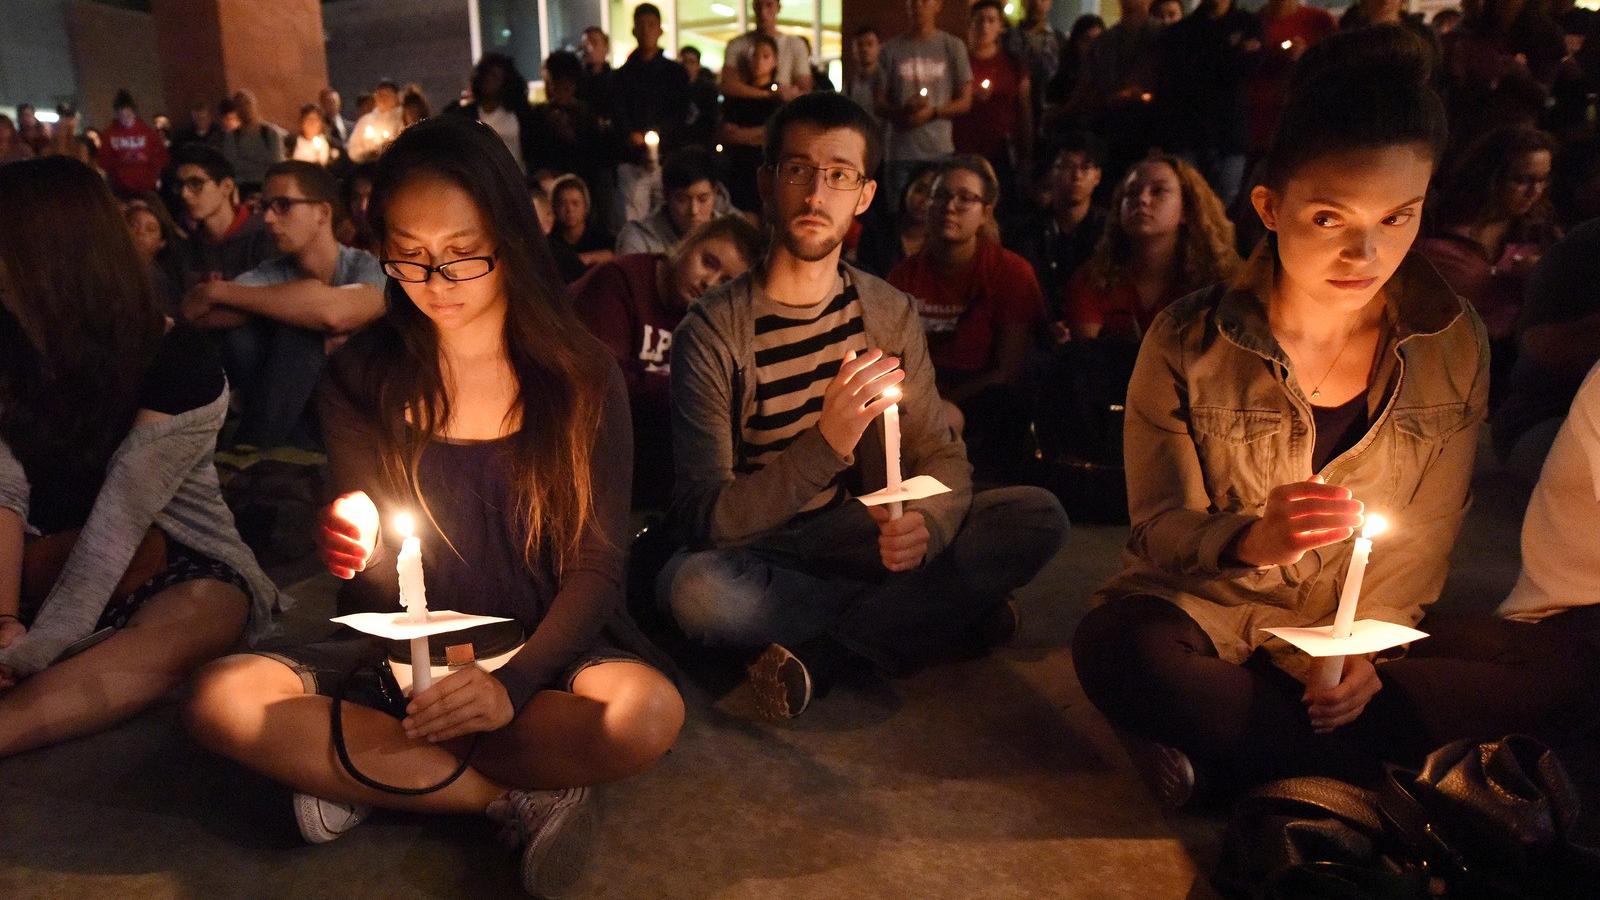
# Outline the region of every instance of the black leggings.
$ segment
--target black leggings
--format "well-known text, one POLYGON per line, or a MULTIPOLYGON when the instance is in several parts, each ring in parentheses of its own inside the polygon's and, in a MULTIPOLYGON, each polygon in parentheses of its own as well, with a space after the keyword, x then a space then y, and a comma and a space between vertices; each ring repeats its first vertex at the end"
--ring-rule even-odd
POLYGON ((1177 606, 1154 596, 1135 596, 1112 601, 1089 612, 1076 632, 1072 649, 1078 677, 1089 698, 1113 723, 1143 737, 1182 749, 1218 790, 1231 791, 1269 780, 1300 775, 1326 775, 1358 783, 1374 782, 1386 761, 1414 767, 1436 747, 1460 738, 1491 739, 1510 733, 1532 734, 1557 744, 1588 726, 1596 712, 1594 671, 1580 641, 1555 629, 1478 615, 1432 614, 1418 627, 1432 636, 1416 644, 1404 658, 1378 664, 1382 688, 1356 721, 1325 735, 1314 734, 1302 701, 1305 685, 1276 667, 1260 651, 1241 665, 1224 662, 1198 624, 1177 606))

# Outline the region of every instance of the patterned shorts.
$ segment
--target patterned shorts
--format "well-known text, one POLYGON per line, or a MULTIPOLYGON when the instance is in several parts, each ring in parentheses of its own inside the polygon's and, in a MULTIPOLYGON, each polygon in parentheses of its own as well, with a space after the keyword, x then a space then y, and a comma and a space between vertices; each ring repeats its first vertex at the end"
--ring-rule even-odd
POLYGON ((248 597, 250 593, 248 585, 244 578, 229 565, 206 556, 169 538, 167 542, 167 567, 124 598, 111 600, 94 628, 98 630, 108 627, 123 629, 135 612, 156 595, 170 588, 189 581, 204 579, 217 580, 236 587, 248 597))

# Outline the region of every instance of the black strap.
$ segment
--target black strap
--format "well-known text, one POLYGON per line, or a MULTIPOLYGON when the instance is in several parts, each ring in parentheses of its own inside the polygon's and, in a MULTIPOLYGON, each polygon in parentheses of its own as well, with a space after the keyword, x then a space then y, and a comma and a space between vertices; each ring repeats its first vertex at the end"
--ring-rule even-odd
POLYGON ((372 789, 391 794, 412 796, 432 793, 447 787, 459 778, 467 769, 483 736, 482 732, 476 733, 466 753, 455 770, 441 781, 431 786, 420 788, 402 788, 377 781, 358 770, 349 755, 344 738, 342 724, 342 706, 347 685, 354 676, 364 669, 378 670, 378 666, 364 662, 355 666, 340 679, 333 688, 330 710, 331 737, 339 762, 356 781, 372 789))
POLYGON ((1462 854, 1448 842, 1435 826, 1427 810, 1407 786, 1416 783, 1416 773, 1394 765, 1388 765, 1379 793, 1379 808, 1406 851, 1415 861, 1427 867, 1433 874, 1449 879, 1467 877, 1472 874, 1462 854))

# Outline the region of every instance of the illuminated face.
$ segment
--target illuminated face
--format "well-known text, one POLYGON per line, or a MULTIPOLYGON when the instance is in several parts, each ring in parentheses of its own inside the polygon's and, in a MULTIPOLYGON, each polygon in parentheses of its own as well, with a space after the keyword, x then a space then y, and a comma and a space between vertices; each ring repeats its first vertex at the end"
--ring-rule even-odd
POLYGON ((1282 286, 1333 310, 1347 315, 1367 305, 1394 273, 1418 235, 1424 198, 1433 170, 1432 158, 1422 145, 1399 145, 1326 154, 1301 165, 1279 192, 1260 185, 1252 190, 1252 200, 1265 226, 1276 234, 1282 286))
POLYGON ((711 181, 702 179, 687 187, 668 194, 666 201, 668 216, 679 235, 686 235, 695 228, 710 221, 713 217, 716 198, 715 189, 711 181))
POLYGON ((1512 162, 1507 172, 1497 186, 1497 207, 1510 217, 1519 217, 1528 214, 1544 196, 1549 187, 1553 160, 1550 151, 1538 150, 1518 155, 1512 162))
POLYGON ((552 232, 555 222, 553 210, 547 195, 540 193, 530 195, 530 201, 536 213, 543 234, 548 235, 552 232))
POLYGON ((908 187, 905 198, 906 216, 910 222, 926 225, 931 193, 937 173, 930 169, 921 173, 908 187))
POLYGON ((673 293, 680 306, 684 307, 724 282, 739 277, 749 268, 749 261, 742 257, 735 242, 723 237, 713 237, 702 241, 681 254, 673 267, 670 278, 673 293))
MULTIPOLYGON (((466 191, 446 179, 426 175, 413 177, 396 191, 387 204, 384 258, 437 266, 463 257, 494 256, 498 245, 482 212, 466 191)), ((482 277, 455 283, 434 272, 425 283, 400 282, 405 294, 440 331, 457 329, 493 316, 503 319, 507 304, 501 270, 498 266, 482 277)))
POLYGON ((909 17, 919 30, 925 30, 934 27, 939 13, 942 8, 943 0, 907 0, 907 8, 909 17))
POLYGON ((324 133, 324 121, 319 111, 309 111, 300 121, 300 128, 301 136, 309 139, 324 133))
POLYGON ((604 63, 609 50, 609 39, 602 33, 594 31, 584 32, 580 45, 585 64, 592 67, 598 67, 604 63))
POLYGON ((208 219, 224 208, 232 209, 232 181, 227 179, 220 183, 212 180, 201 166, 190 164, 179 165, 176 173, 180 187, 180 195, 191 217, 197 221, 208 219))
POLYGON ((663 32, 659 17, 652 15, 647 14, 636 17, 632 33, 640 45, 653 48, 658 45, 663 32))
POLYGON ((998 11, 991 7, 983 7, 972 14, 969 24, 969 38, 975 44, 985 46, 998 40, 1004 28, 1005 24, 998 11))
POLYGON ((872 32, 865 32, 854 39, 852 46, 855 64, 864 69, 871 69, 877 65, 881 49, 881 44, 877 35, 872 32))
POLYGON ((1102 170, 1088 154, 1076 151, 1069 151, 1059 154, 1051 172, 1051 188, 1053 197, 1060 206, 1076 206, 1089 200, 1099 185, 1102 177, 1102 170))
POLYGON ((165 246, 165 241, 161 231, 161 225, 154 213, 147 209, 137 208, 129 211, 126 219, 134 245, 141 258, 148 266, 165 246))
POLYGON ((574 187, 563 187, 556 193, 553 205, 558 226, 564 231, 581 232, 587 221, 589 207, 582 191, 574 187))
POLYGON ((1135 238, 1151 238, 1175 234, 1183 224, 1183 206, 1182 187, 1176 172, 1168 163, 1148 160, 1136 165, 1126 177, 1119 212, 1121 226, 1126 234, 1135 238))
POLYGON ((331 229, 331 209, 327 203, 296 203, 290 201, 307 199, 293 177, 280 175, 268 179, 264 186, 260 203, 263 210, 263 221, 281 253, 296 254, 305 249, 325 230, 331 229))
POLYGON ((1151 18, 1161 25, 1170 25, 1182 20, 1184 11, 1181 2, 1177 0, 1162 0, 1151 7, 1151 18))
POLYGON ((928 225, 945 243, 960 244, 972 240, 992 212, 992 206, 985 201, 985 182, 975 173, 964 170, 948 171, 935 181, 928 208, 928 225))
POLYGON ((757 30, 768 30, 775 27, 780 5, 779 0, 754 0, 750 6, 757 30))
POLYGON ((777 56, 773 48, 763 43, 756 43, 750 53, 750 68, 752 76, 752 83, 758 86, 763 86, 774 82, 777 63, 777 56))
MULTIPOLYGON (((826 173, 817 170, 805 184, 790 184, 764 166, 758 173, 758 186, 778 240, 789 253, 804 261, 821 261, 836 251, 847 233, 854 218, 869 207, 875 192, 876 183, 868 179, 854 189, 843 190, 825 185, 826 173)), ((780 164, 795 163, 819 169, 841 167, 863 174, 866 170, 866 139, 850 128, 828 128, 808 123, 795 123, 786 128, 778 159, 780 164)))

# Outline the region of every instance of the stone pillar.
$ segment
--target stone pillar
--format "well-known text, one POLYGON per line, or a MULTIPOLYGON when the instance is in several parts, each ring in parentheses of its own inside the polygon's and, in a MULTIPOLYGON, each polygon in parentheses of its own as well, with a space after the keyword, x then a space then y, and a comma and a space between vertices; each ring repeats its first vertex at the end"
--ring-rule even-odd
POLYGON ((213 103, 232 92, 245 87, 257 94, 261 117, 293 132, 301 105, 315 101, 328 80, 321 6, 317 0, 151 0, 167 104, 177 125, 186 121, 188 106, 198 98, 213 103))

